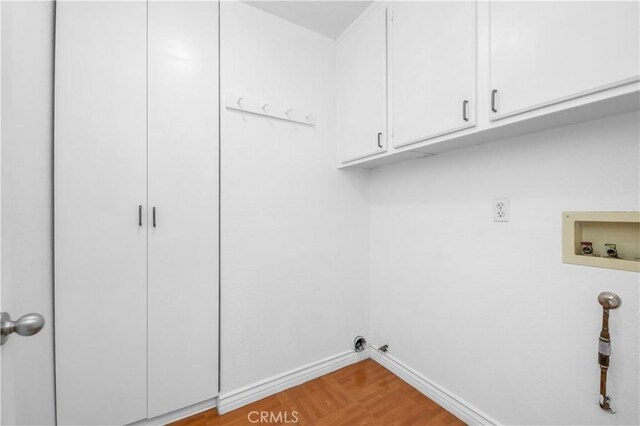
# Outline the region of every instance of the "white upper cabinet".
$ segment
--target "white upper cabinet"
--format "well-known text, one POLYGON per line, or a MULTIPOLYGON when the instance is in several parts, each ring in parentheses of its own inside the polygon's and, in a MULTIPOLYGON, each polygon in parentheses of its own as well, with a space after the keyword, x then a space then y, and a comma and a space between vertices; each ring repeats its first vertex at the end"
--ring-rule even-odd
POLYGON ((393 144, 398 147, 471 127, 475 125, 476 71, 476 2, 426 2, 404 1, 392 3, 391 55, 392 67, 391 108, 393 144))
POLYGON ((639 74, 639 3, 635 1, 623 2, 596 1, 588 2, 517 2, 497 1, 490 4, 490 62, 492 103, 491 118, 495 119, 514 115, 636 81, 639 74))
POLYGON ((387 92, 386 81, 386 30, 387 22, 385 5, 379 5, 361 21, 338 43, 337 50, 338 82, 337 107, 339 153, 340 160, 344 163, 386 151, 387 92))

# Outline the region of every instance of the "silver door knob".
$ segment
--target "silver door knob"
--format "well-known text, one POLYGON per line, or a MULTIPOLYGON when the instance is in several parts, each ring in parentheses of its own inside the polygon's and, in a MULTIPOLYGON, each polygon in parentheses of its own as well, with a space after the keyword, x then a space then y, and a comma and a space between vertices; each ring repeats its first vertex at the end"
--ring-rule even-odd
POLYGON ((22 336, 30 336, 36 334, 44 327, 45 321, 41 314, 35 313, 30 313, 22 316, 15 321, 12 321, 10 314, 6 312, 2 312, 0 315, 0 322, 1 334, 0 345, 4 344, 8 339, 10 334, 15 333, 22 336))

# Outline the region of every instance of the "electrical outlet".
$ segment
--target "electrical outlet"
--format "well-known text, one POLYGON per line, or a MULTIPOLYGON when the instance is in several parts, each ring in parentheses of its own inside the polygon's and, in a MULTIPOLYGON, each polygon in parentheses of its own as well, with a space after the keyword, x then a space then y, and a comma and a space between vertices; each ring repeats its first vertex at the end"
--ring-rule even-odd
POLYGON ((510 218, 509 198, 498 198, 493 200, 493 222, 509 222, 510 218))

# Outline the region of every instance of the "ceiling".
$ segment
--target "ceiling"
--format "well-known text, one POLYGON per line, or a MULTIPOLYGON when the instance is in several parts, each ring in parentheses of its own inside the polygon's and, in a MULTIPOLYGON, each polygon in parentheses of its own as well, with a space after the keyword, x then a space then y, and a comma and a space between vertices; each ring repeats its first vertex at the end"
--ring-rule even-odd
POLYGON ((260 1, 246 1, 246 3, 289 21, 334 39, 338 37, 364 10, 372 4, 372 1, 319 1, 309 0, 277 1, 264 0, 260 1))

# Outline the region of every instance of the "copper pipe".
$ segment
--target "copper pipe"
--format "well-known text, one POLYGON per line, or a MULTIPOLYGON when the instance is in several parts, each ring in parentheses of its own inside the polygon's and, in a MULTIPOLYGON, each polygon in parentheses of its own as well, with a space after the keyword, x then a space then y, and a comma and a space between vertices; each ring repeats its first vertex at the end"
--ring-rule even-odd
POLYGON ((606 409, 604 410, 610 409, 607 398, 606 390, 607 372, 607 368, 605 368, 601 367, 600 382, 600 394, 602 398, 601 402, 600 403, 601 408, 606 409))
POLYGON ((609 309, 603 309, 602 328, 599 339, 598 362, 601 370, 600 379, 600 390, 601 400, 599 404, 602 409, 611 412, 612 410, 609 403, 610 399, 607 395, 606 389, 607 373, 610 363, 610 337, 608 324, 609 314, 609 309))
POLYGON ((607 378, 607 372, 610 365, 611 343, 609 329, 609 310, 618 308, 621 303, 621 299, 613 293, 607 292, 602 292, 598 297, 598 302, 603 306, 602 323, 602 327, 599 338, 598 357, 598 363, 600 367, 600 395, 601 399, 599 404, 602 409, 610 413, 615 413, 610 404, 611 399, 607 394, 606 384, 607 378))

